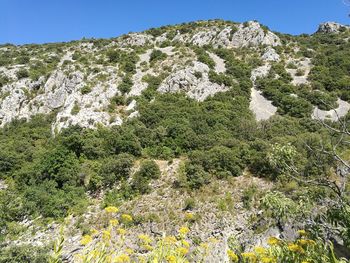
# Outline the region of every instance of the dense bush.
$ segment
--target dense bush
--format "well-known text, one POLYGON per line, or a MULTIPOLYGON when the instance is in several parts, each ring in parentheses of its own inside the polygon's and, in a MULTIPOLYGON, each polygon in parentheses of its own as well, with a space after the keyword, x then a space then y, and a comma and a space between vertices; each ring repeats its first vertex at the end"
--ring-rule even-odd
POLYGON ((194 50, 197 56, 198 61, 203 63, 209 66, 209 68, 213 69, 215 67, 215 63, 214 61, 209 55, 204 48, 196 47, 194 50))
POLYGON ((167 58, 167 54, 163 53, 161 50, 157 49, 156 49, 152 51, 150 55, 150 63, 155 63, 153 62, 161 61, 167 58))
POLYGON ((152 179, 158 179, 160 176, 160 171, 158 165, 152 160, 146 160, 141 163, 139 170, 134 174, 133 179, 133 183, 132 185, 134 190, 142 194, 146 193, 150 191, 150 187, 149 184, 152 179))
POLYGON ((112 158, 108 158, 104 160, 101 167, 100 174, 103 184, 103 185, 107 186, 111 186, 117 182, 123 179, 127 179, 129 177, 133 163, 133 156, 129 154, 120 154, 112 158))
POLYGON ((0 251, 0 263, 20 263, 18 262, 25 263, 44 263, 48 262, 49 254, 50 249, 47 247, 37 247, 29 245, 23 245, 19 246, 12 246, 8 248, 2 249, 0 251))
POLYGON ((16 74, 17 78, 20 79, 29 77, 29 74, 28 70, 24 69, 21 69, 17 71, 16 74))
POLYGON ((123 78, 121 83, 118 87, 119 91, 123 94, 130 92, 131 88, 133 85, 133 83, 130 75, 128 74, 123 77, 125 78, 123 78))

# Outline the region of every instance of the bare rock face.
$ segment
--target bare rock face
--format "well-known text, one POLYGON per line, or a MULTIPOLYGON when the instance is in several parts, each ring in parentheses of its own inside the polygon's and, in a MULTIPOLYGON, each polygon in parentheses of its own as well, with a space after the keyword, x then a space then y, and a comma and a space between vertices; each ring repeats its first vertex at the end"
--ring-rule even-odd
POLYGON ((327 22, 320 24, 317 33, 338 33, 344 30, 349 30, 350 28, 350 26, 344 25, 334 22, 327 22))
POLYGON ((337 102, 338 106, 336 109, 328 110, 330 111, 321 110, 317 107, 314 107, 313 114, 312 112, 312 117, 313 119, 328 120, 336 121, 340 118, 344 117, 350 110, 350 105, 349 103, 338 98, 337 102))
POLYGON ((269 61, 278 62, 280 60, 280 56, 277 53, 275 49, 271 47, 267 47, 264 52, 264 53, 261 58, 265 61, 269 61))
POLYGON ((142 46, 148 43, 154 42, 153 41, 153 37, 149 35, 141 33, 132 33, 121 37, 119 42, 120 46, 124 47, 129 46, 142 46))
POLYGON ((209 67, 201 62, 194 62, 192 66, 174 72, 167 78, 163 82, 158 89, 158 92, 165 93, 170 92, 168 93, 184 92, 190 97, 199 101, 203 101, 205 99, 209 96, 221 91, 227 91, 229 88, 225 86, 210 82, 208 75, 209 71, 209 67))
POLYGON ((191 43, 195 45, 202 46, 211 44, 216 47, 222 46, 223 47, 244 47, 264 45, 271 46, 277 46, 282 44, 279 37, 270 31, 261 27, 260 23, 252 21, 242 24, 237 24, 233 26, 236 28, 235 32, 233 31, 233 27, 227 27, 222 30, 216 27, 211 27, 209 30, 197 32, 191 39, 187 40, 182 39, 183 41, 191 43))
POLYGON ((258 121, 265 120, 269 119, 272 116, 277 112, 277 108, 273 105, 271 101, 267 100, 262 94, 262 92, 257 89, 256 90, 255 84, 256 80, 263 77, 267 76, 270 70, 271 66, 267 64, 253 70, 251 75, 251 79, 253 83, 253 87, 251 90, 251 99, 249 109, 255 114, 256 118, 258 121))
POLYGON ((231 44, 235 47, 239 47, 256 46, 260 45, 277 46, 281 44, 279 37, 270 31, 263 29, 259 23, 254 21, 251 21, 246 23, 238 25, 238 30, 233 35, 231 44))
POLYGON ((195 45, 202 46, 211 44, 211 43, 214 38, 216 34, 216 31, 212 30, 207 30, 209 31, 201 31, 195 34, 192 38, 190 42, 195 45))

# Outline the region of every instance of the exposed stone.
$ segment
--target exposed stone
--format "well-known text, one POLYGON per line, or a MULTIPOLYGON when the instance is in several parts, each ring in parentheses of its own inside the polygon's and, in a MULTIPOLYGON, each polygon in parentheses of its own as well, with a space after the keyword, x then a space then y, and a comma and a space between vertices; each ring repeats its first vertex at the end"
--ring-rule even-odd
POLYGON ((254 21, 250 21, 245 24, 239 24, 237 32, 234 33, 232 38, 232 42, 231 42, 234 47, 239 47, 256 46, 260 45, 277 46, 281 44, 279 37, 270 31, 267 31, 262 28, 259 23, 254 21))
POLYGON ((277 53, 275 49, 271 47, 267 47, 264 52, 264 53, 261 58, 265 61, 271 61, 276 62, 280 60, 280 56, 277 53))
POLYGON ((253 70, 251 75, 251 79, 253 83, 253 86, 251 90, 251 99, 249 108, 255 114, 257 121, 269 119, 272 116, 277 112, 277 108, 276 107, 272 105, 272 102, 268 100, 263 96, 261 91, 257 90, 255 86, 255 81, 259 78, 267 76, 270 70, 271 66, 267 64, 253 70))
POLYGON ((168 92, 173 93, 180 92, 184 92, 190 97, 199 101, 203 101, 205 99, 209 96, 221 91, 225 91, 229 89, 223 85, 219 85, 215 83, 210 82, 208 77, 209 67, 201 62, 194 62, 192 66, 174 72, 167 78, 163 82, 158 89, 159 92, 164 93, 168 92), (200 72, 203 76, 201 78, 197 78, 195 75, 196 72, 200 72))
POLYGON ((215 54, 210 52, 208 52, 209 56, 214 60, 215 64, 215 71, 218 73, 224 73, 226 70, 225 61, 221 58, 215 54))
POLYGON ((350 103, 349 103, 338 98, 337 103, 338 103, 338 107, 335 109, 334 109, 327 111, 321 110, 317 108, 319 107, 315 107, 313 113, 312 112, 312 117, 313 119, 328 120, 337 121, 339 117, 340 118, 343 117, 349 112, 350 108, 350 103))
POLYGON ((317 33, 338 33, 344 30, 349 30, 350 28, 350 26, 339 24, 341 23, 331 22, 327 22, 320 24, 317 33))
POLYGON ((141 33, 130 33, 132 34, 125 35, 120 38, 120 43, 119 41, 120 46, 124 47, 129 46, 143 46, 147 44, 148 43, 152 43, 153 37, 149 35, 141 33))

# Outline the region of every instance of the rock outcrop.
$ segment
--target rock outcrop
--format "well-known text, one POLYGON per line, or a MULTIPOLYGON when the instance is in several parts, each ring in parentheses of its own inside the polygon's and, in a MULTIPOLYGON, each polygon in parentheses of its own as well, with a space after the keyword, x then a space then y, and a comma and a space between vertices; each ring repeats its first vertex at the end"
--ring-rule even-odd
POLYGON ((342 31, 349 30, 350 28, 350 26, 339 24, 341 23, 331 22, 327 22, 320 24, 317 33, 338 33, 342 31))
POLYGON ((186 67, 188 68, 178 70, 173 73, 167 78, 163 82, 158 89, 158 92, 163 93, 170 92, 168 93, 184 92, 191 98, 201 101, 214 94, 221 91, 225 91, 230 88, 216 83, 212 83, 209 79, 208 75, 209 71, 209 67, 201 62, 194 62, 192 66, 186 67))

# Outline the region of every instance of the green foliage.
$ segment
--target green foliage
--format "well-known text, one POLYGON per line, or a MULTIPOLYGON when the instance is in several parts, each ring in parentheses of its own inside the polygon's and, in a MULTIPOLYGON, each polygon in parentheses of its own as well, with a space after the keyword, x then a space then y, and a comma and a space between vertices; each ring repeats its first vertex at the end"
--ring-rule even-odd
POLYGON ((47 247, 37 247, 30 245, 21 245, 19 246, 12 246, 0 250, 0 262, 3 263, 44 263, 48 262, 49 248, 47 247))
POLYGON ((37 168, 39 172, 40 176, 36 181, 55 181, 60 189, 67 185, 72 186, 76 186, 81 185, 79 174, 79 161, 74 153, 62 147, 60 147, 50 151, 50 152, 44 155, 37 168))
POLYGON ((25 78, 29 77, 29 73, 28 70, 24 69, 19 69, 16 73, 16 77, 19 79, 25 78))
POLYGON ((77 115, 80 111, 81 108, 80 107, 78 102, 75 102, 73 108, 71 110, 71 114, 73 115, 77 115))
POLYGON ((199 47, 195 47, 194 50, 197 56, 198 61, 203 63, 209 66, 209 68, 213 69, 215 66, 215 62, 209 55, 204 48, 199 47))
POLYGON ((249 209, 251 208, 254 198, 258 190, 256 185, 252 185, 244 189, 244 190, 242 194, 242 200, 244 208, 249 209))
POLYGON ((316 56, 313 58, 312 62, 314 66, 311 70, 309 77, 313 84, 318 87, 319 86, 322 90, 335 91, 335 90, 344 91, 349 89, 350 81, 350 60, 349 43, 340 42, 340 43, 327 45, 323 45, 320 49, 316 56))
POLYGON ((107 186, 111 186, 117 182, 123 179, 127 179, 129 177, 133 163, 133 156, 129 154, 120 154, 112 158, 108 158, 103 161, 100 172, 99 173, 102 180, 103 185, 107 186))
POLYGON ((216 83, 220 85, 224 85, 228 87, 232 87, 234 85, 234 81, 233 81, 232 77, 225 75, 227 74, 219 73, 219 74, 212 70, 210 70, 209 73, 209 80, 214 83, 216 83))
POLYGON ((11 81, 10 80, 6 75, 1 74, 0 77, 0 88, 4 86, 11 81))
POLYGON ((91 92, 92 91, 92 87, 90 85, 86 85, 82 87, 81 90, 80 90, 83 95, 85 95, 91 92))
POLYGON ((158 49, 155 49, 151 52, 150 57, 150 63, 154 63, 158 61, 161 61, 167 58, 167 54, 163 53, 162 51, 158 49))
POLYGON ((118 88, 122 93, 123 94, 130 92, 131 88, 133 85, 133 83, 130 75, 128 74, 126 74, 122 80, 121 84, 118 87, 118 88))
POLYGON ((158 165, 152 160, 146 160, 141 163, 140 168, 134 175, 133 178, 133 189, 138 192, 142 194, 146 193, 150 191, 150 187, 149 184, 152 179, 158 179, 160 176, 160 171, 158 165))
POLYGON ((136 68, 136 64, 139 59, 139 56, 135 53, 137 52, 127 52, 122 50, 116 49, 111 49, 106 52, 106 53, 109 63, 114 63, 112 64, 118 63, 120 68, 120 69, 126 73, 135 73, 136 68))

